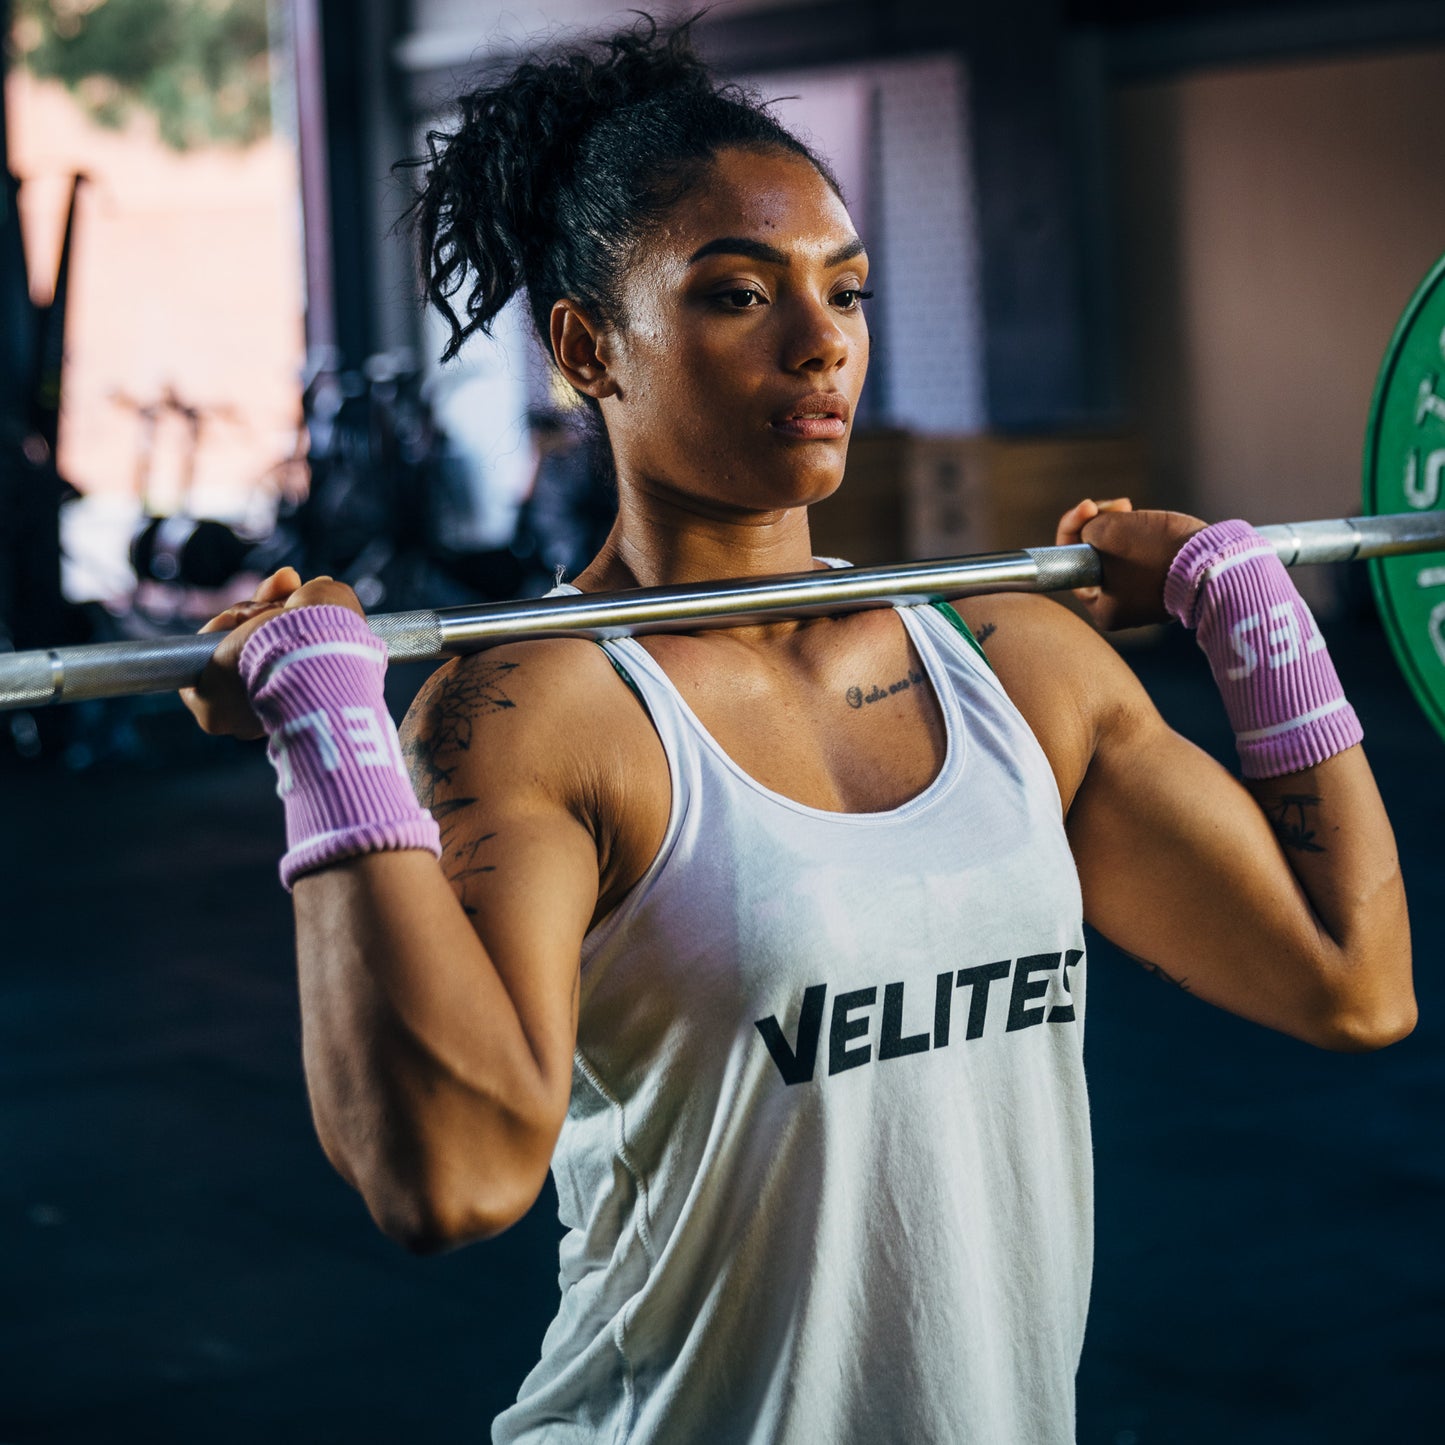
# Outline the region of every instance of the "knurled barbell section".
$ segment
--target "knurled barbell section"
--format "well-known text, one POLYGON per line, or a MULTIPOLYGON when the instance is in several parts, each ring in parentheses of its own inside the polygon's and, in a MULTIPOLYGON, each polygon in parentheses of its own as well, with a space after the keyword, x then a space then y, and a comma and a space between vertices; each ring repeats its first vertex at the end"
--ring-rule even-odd
POLYGON ((172 638, 92 644, 69 647, 52 654, 62 660, 62 673, 57 679, 57 701, 72 702, 111 696, 118 666, 124 668, 130 691, 137 694, 173 691, 195 684, 220 641, 220 634, 172 638))
POLYGON ((45 706, 53 700, 55 693, 54 669, 51 652, 0 653, 0 712, 45 706))
POLYGON ((436 613, 430 610, 378 615, 368 619, 373 632, 387 643, 388 660, 393 663, 416 661, 437 660, 443 655, 443 640, 441 626, 436 613))

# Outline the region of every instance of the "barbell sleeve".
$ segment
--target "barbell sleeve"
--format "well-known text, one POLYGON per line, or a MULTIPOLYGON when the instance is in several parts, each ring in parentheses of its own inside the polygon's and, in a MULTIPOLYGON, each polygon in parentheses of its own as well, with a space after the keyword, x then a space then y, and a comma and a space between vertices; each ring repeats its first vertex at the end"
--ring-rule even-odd
MULTIPOLYGON (((387 642, 391 662, 439 661, 510 641, 560 636, 597 640, 669 631, 691 631, 1002 592, 1049 592, 1099 584, 1100 555, 1087 543, 863 568, 823 569, 790 575, 592 593, 382 615, 367 619, 373 631, 387 642)), ((0 711, 174 690, 195 685, 224 633, 175 638, 104 643, 0 654, 0 711)), ((1268 525, 1260 528, 1287 567, 1445 550, 1445 511, 1268 525)))

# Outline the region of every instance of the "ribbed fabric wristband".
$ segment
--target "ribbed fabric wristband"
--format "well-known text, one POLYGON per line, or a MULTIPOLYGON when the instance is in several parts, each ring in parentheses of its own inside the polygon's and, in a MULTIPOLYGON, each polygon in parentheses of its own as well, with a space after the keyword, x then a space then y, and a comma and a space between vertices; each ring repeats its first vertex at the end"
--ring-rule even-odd
POLYGON ((1311 767, 1361 741, 1363 729, 1342 688, 1314 618, 1270 544, 1245 521, 1228 521, 1209 526, 1188 541, 1172 563, 1164 589, 1165 608, 1188 628, 1196 629, 1198 643, 1207 656, 1233 728, 1243 773, 1251 780, 1279 776, 1311 767))
POLYGON ((252 706, 269 735, 268 755, 278 775, 278 792, 285 804, 288 850, 280 864, 280 879, 289 892, 298 876, 345 858, 373 851, 419 848, 440 856, 439 830, 432 816, 417 802, 382 691, 388 651, 359 615, 341 606, 319 605, 288 610, 267 621, 247 640, 240 657, 240 673, 252 706))

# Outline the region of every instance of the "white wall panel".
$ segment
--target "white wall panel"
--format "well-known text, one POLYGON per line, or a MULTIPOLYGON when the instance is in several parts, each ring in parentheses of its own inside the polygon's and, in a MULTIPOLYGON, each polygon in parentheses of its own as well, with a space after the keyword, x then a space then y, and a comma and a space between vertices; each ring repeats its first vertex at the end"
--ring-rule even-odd
MULTIPOLYGON (((414 0, 412 30, 398 48, 398 60, 404 70, 424 70, 461 64, 490 49, 509 49, 530 42, 559 29, 585 29, 595 31, 626 27, 636 21, 636 8, 644 8, 660 21, 681 19, 700 8, 697 0, 654 0, 644 7, 606 0, 435 0, 414 0)), ((718 19, 774 9, 795 7, 826 0, 722 0, 710 13, 718 19)))
POLYGON ((967 432, 983 428, 986 417, 982 354, 983 338, 975 193, 967 139, 963 66, 951 56, 812 72, 774 73, 743 80, 770 102, 781 120, 826 157, 834 167, 872 260, 870 319, 874 342, 871 421, 928 435, 967 432))

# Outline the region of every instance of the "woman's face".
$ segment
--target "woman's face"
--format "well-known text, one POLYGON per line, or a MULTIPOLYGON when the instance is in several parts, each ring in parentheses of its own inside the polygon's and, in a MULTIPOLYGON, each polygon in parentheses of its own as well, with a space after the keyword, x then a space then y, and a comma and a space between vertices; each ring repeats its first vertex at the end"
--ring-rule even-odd
POLYGON ((623 286, 621 322, 598 337, 598 356, 615 391, 600 398, 621 484, 682 500, 711 516, 733 517, 806 505, 829 495, 842 479, 849 433, 868 363, 868 331, 860 300, 868 261, 842 201, 808 161, 785 152, 727 149, 718 155, 699 184, 673 208, 640 246, 623 286))

